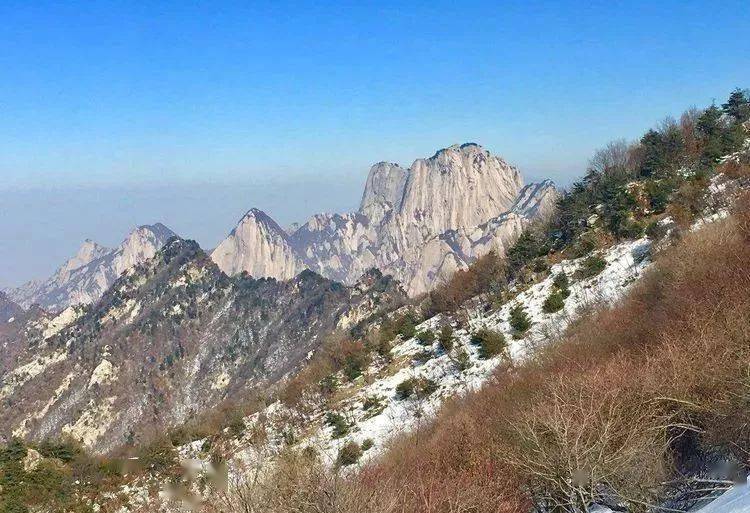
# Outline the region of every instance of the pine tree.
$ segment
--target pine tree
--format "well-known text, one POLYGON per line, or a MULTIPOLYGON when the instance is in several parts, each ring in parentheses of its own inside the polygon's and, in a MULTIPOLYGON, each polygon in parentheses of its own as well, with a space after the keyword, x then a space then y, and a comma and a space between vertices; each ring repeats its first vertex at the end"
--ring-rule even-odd
POLYGON ((529 330, 532 324, 523 306, 519 304, 514 307, 510 310, 509 324, 519 335, 529 330))
POLYGON ((536 258, 547 254, 549 248, 543 238, 536 234, 530 230, 524 230, 519 238, 513 246, 508 250, 507 258, 512 270, 517 270, 536 258))
POLYGON ((23 460, 27 454, 27 450, 22 440, 13 436, 6 447, 0 447, 0 464, 7 462, 23 460))
POLYGON ((553 284, 557 289, 561 290, 565 290, 569 289, 570 284, 568 276, 565 272, 561 272, 556 274, 553 280, 553 284))
POLYGON ((442 327, 438 338, 440 346, 445 352, 449 352, 453 346, 453 328, 447 324, 442 327))
POLYGON ((738 123, 743 123, 749 119, 750 119, 750 91, 737 88, 731 94, 726 103, 722 104, 722 108, 725 113, 733 118, 738 123))
POLYGON ((643 160, 641 165, 640 174, 647 177, 654 176, 666 167, 667 163, 664 148, 664 143, 661 134, 651 128, 641 139, 641 144, 643 151, 643 160))
POLYGON ((492 330, 484 328, 481 328, 472 335, 471 340, 472 344, 479 346, 479 356, 483 359, 488 359, 501 354, 507 350, 507 343, 502 333, 492 330))
POLYGON ((553 313, 558 311, 565 307, 565 299, 560 291, 555 291, 550 294, 545 300, 543 304, 543 311, 546 313, 553 313))
POLYGON ((722 111, 714 105, 704 111, 698 119, 696 127, 701 136, 702 142, 702 152, 701 159, 704 165, 711 165, 724 154, 724 150, 722 142, 722 125, 721 121, 722 111))

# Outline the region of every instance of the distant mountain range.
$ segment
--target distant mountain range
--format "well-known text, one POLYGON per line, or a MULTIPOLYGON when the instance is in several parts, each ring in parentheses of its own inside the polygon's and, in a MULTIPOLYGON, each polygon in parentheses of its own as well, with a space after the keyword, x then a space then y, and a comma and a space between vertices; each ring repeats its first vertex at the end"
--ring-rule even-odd
POLYGON ((407 294, 419 294, 493 248, 502 254, 529 223, 550 213, 558 194, 550 182, 523 186, 520 171, 477 145, 467 144, 439 150, 432 158, 418 160, 407 170, 395 164, 379 163, 371 168, 359 211, 347 214, 318 214, 289 234, 261 210, 251 209, 209 256, 195 242, 181 239, 162 224, 137 227, 117 248, 106 248, 89 240, 47 280, 29 283, 0 296, 0 405, 12 406, 0 420, 0 431, 36 439, 67 433, 99 451, 107 451, 156 429, 177 425, 227 399, 238 398, 257 384, 272 386, 299 369, 331 333, 348 331, 404 304, 407 294))
MULTIPOLYGON (((283 280, 290 279, 307 268, 327 278, 352 285, 369 269, 376 268, 400 281, 408 295, 413 296, 426 291, 493 249, 502 255, 530 222, 549 215, 559 194, 550 180, 524 186, 519 170, 475 143, 468 143, 442 149, 429 158, 416 160, 408 169, 392 163, 381 162, 371 167, 358 211, 346 214, 317 213, 302 225, 285 231, 267 214, 257 209, 249 210, 231 232, 209 255, 223 272, 231 276, 245 272, 254 277, 271 277, 283 280)), ((99 299, 123 272, 151 258, 175 233, 161 223, 137 227, 117 248, 107 248, 87 239, 75 255, 46 280, 29 282, 17 288, 5 290, 8 299, 26 309, 35 304, 51 312, 60 311, 71 305, 92 303, 99 299)))
POLYGON ((305 224, 288 233, 262 211, 252 208, 210 255, 224 272, 230 275, 246 272, 252 275, 289 279, 306 267, 330 279, 352 284, 368 269, 373 267, 393 276, 403 284, 409 296, 424 292, 492 249, 502 255, 529 223, 550 213, 559 195, 551 181, 524 186, 519 170, 475 143, 467 143, 440 150, 430 158, 416 160, 408 170, 385 161, 374 165, 369 173, 359 210, 348 214, 316 214, 305 224))

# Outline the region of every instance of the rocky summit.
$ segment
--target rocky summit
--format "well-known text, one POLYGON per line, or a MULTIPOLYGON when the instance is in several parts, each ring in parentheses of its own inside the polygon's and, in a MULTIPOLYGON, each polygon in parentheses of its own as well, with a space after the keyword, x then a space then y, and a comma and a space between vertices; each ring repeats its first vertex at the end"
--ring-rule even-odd
POLYGON ((161 223, 157 224, 140 226, 130 232, 123 242, 115 248, 107 248, 89 240, 85 241, 74 256, 67 261, 50 277, 43 281, 31 281, 15 289, 7 290, 8 297, 26 309, 34 303, 45 309, 55 312, 77 304, 89 304, 99 299, 102 295, 124 271, 154 256, 167 240, 176 234, 161 223))
POLYGON ((287 279, 305 267, 332 279, 352 284, 369 268, 375 267, 399 280, 411 296, 425 292, 457 270, 466 268, 472 261, 493 249, 502 255, 531 221, 549 215, 559 194, 550 181, 524 186, 519 170, 477 144, 469 143, 441 149, 430 158, 416 160, 408 169, 393 163, 382 162, 374 165, 369 172, 359 211, 346 214, 316 214, 289 235, 263 212, 251 210, 210 256, 229 275, 246 272, 254 276, 287 279))
POLYGON ((257 209, 251 209, 239 222, 235 229, 215 249, 212 254, 213 259, 222 271, 229 275, 234 275, 244 271, 253 276, 270 276, 281 279, 289 279, 305 268, 297 257, 287 234, 276 222, 263 212, 257 209))

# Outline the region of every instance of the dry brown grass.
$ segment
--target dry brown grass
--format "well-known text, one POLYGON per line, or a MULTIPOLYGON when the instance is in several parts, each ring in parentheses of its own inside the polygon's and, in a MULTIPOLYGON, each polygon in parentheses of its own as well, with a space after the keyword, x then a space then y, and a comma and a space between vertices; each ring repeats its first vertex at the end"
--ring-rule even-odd
POLYGON ((744 159, 730 160, 727 161, 718 167, 717 172, 722 173, 731 179, 745 179, 750 178, 750 158, 746 157, 744 159))
POLYGON ((318 393, 320 389, 319 384, 321 380, 342 368, 346 356, 351 354, 364 352, 364 345, 358 341, 353 341, 343 333, 338 332, 331 335, 316 352, 308 364, 287 383, 283 387, 279 394, 279 398, 288 406, 305 407, 302 403, 306 394, 318 393))

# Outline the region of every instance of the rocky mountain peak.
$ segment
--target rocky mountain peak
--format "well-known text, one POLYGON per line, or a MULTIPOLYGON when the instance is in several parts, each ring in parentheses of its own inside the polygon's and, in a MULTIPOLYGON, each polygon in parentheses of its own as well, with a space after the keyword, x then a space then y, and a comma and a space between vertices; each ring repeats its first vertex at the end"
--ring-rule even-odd
POLYGON ((479 144, 470 142, 459 144, 455 144, 439 150, 430 158, 434 159, 453 153, 460 153, 467 155, 482 153, 489 155, 489 151, 485 149, 479 144))
POLYGON ((233 232, 244 227, 256 226, 260 229, 264 230, 276 237, 287 238, 288 236, 287 232, 276 223, 270 216, 260 209, 253 207, 245 213, 245 214, 239 221, 233 232))
POLYGON ((252 208, 242 217, 237 225, 223 241, 212 252, 211 257, 221 270, 230 276, 244 271, 255 277, 263 277, 268 276, 280 279, 289 279, 295 275, 304 268, 291 245, 288 234, 269 216, 259 209, 252 208))
POLYGON ((138 226, 134 232, 145 234, 150 234, 154 237, 161 239, 166 240, 176 235, 172 230, 163 224, 159 222, 152 225, 142 225, 138 226))
POLYGON ((533 183, 526 186, 520 191, 517 198, 512 206, 511 211, 529 218, 546 218, 553 212, 556 202, 559 197, 559 192, 551 180, 545 180, 538 183, 533 183))
POLYGON ((403 223, 416 224, 421 230, 437 234, 447 230, 468 229, 483 223, 511 208, 523 184, 522 178, 518 169, 476 144, 468 143, 459 146, 455 145, 439 151, 429 159, 418 159, 411 166, 400 211, 403 223))
POLYGON ((353 284, 370 268, 375 267, 401 280, 409 294, 419 294, 490 249, 502 250, 514 240, 529 221, 548 212, 554 205, 557 196, 551 183, 532 184, 524 188, 521 175, 517 168, 475 143, 464 143, 439 150, 432 157, 415 160, 408 169, 395 163, 379 162, 370 168, 358 212, 348 214, 316 214, 290 236, 263 212, 253 208, 211 255, 224 272, 230 275, 245 271, 256 277, 269 276, 285 280, 307 267, 328 278, 353 284))
POLYGON ((161 223, 157 223, 153 225, 141 225, 131 231, 122 242, 118 248, 132 247, 145 244, 156 243, 161 247, 168 240, 177 235, 170 229, 161 223))
POLYGON ((195 240, 183 239, 178 236, 174 236, 169 239, 159 251, 158 256, 165 262, 170 262, 176 255, 188 253, 192 255, 196 255, 203 254, 203 251, 195 240))
POLYGON ((67 261, 60 267, 53 277, 58 284, 62 284, 69 279, 70 273, 91 262, 103 256, 112 251, 111 249, 102 246, 90 239, 86 239, 79 248, 74 256, 67 261))
POLYGON ((378 224, 392 211, 398 212, 401 206, 405 186, 410 172, 397 164, 381 162, 374 165, 369 172, 360 206, 359 211, 370 219, 373 223, 378 224))
POLYGON ((153 257, 156 253, 175 233, 160 222, 153 225, 142 225, 131 231, 118 247, 112 249, 104 247, 89 239, 85 241, 73 257, 64 264, 47 280, 27 283, 16 289, 9 291, 9 296, 20 305, 26 307, 36 303, 49 311, 59 311, 76 304, 88 304, 98 300, 122 273, 136 265, 153 257))
POLYGON ((257 219, 261 222, 268 222, 275 223, 264 211, 254 207, 253 207, 242 217, 253 218, 257 219))
POLYGON ((174 232, 162 224, 158 223, 153 225, 142 225, 131 231, 123 242, 118 247, 113 257, 114 271, 117 276, 129 268, 137 264, 153 257, 156 253, 167 241, 176 236, 174 232))
POLYGON ((74 258, 81 264, 75 267, 79 267, 101 256, 109 250, 109 249, 97 243, 91 239, 86 238, 79 248, 74 258))

